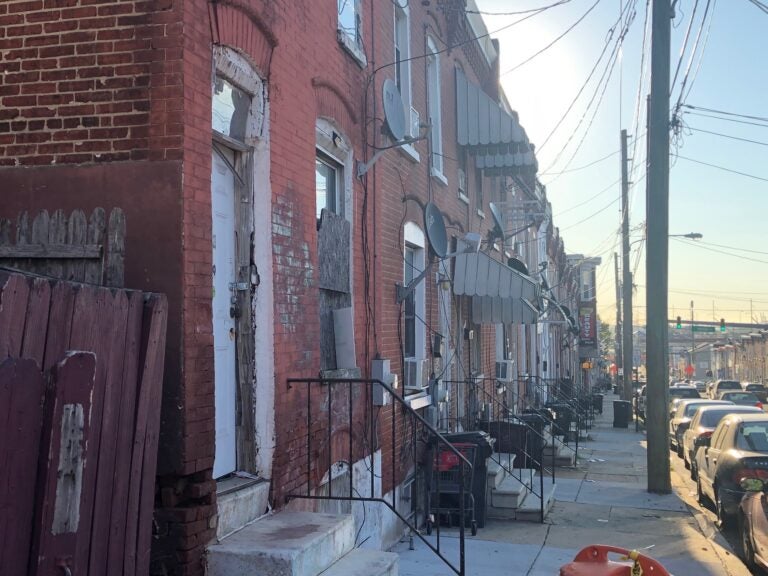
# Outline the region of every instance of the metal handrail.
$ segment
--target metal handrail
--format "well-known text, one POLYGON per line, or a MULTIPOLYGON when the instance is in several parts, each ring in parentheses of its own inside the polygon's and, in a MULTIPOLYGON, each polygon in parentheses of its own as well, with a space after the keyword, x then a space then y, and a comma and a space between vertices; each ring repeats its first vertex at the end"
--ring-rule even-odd
MULTIPOLYGON (((459 483, 459 513, 462 520, 459 524, 459 561, 457 566, 441 552, 440 523, 436 523, 436 541, 434 545, 422 535, 420 529, 397 509, 398 470, 402 460, 404 443, 397 443, 398 412, 402 411, 400 418, 413 418, 414 426, 419 425, 430 441, 434 441, 441 451, 450 452, 457 459, 463 476, 467 470, 472 474, 472 464, 444 436, 419 414, 388 384, 376 379, 340 378, 289 378, 287 384, 289 389, 296 385, 306 385, 307 391, 306 417, 307 423, 306 450, 306 493, 291 492, 286 495, 286 500, 296 499, 382 503, 394 513, 400 521, 430 549, 458 576, 465 576, 465 486, 459 483), (392 400, 389 404, 391 411, 391 440, 390 453, 392 501, 384 499, 383 486, 381 496, 376 496, 375 481, 375 467, 371 465, 370 482, 370 496, 360 494, 353 486, 352 466, 356 460, 371 458, 372 463, 377 440, 374 413, 387 407, 374 404, 373 389, 375 385, 382 387, 392 400), (333 496, 331 469, 334 463, 332 446, 334 409, 332 392, 338 386, 347 387, 347 411, 349 426, 348 453, 346 461, 350 469, 348 495, 333 496), (313 415, 321 415, 319 410, 312 410, 313 386, 327 386, 327 413, 328 473, 329 477, 328 495, 312 494, 319 485, 313 486, 311 479, 313 460, 312 447, 313 415), (363 411, 366 417, 359 438, 354 443, 352 422, 355 412, 363 411), (361 385, 368 393, 366 399, 354 401, 353 388, 361 385), (356 459, 354 450, 362 444, 363 456, 356 459)), ((409 450, 415 464, 418 439, 415 434, 409 450)), ((385 459, 382 452, 382 479, 385 459)), ((436 493, 440 493, 439 474, 436 493)))
MULTIPOLYGON (((497 422, 504 424, 514 424, 523 426, 526 431, 524 445, 515 447, 525 460, 531 463, 529 489, 532 494, 540 500, 540 521, 544 522, 544 478, 545 474, 551 476, 553 485, 555 481, 555 452, 551 456, 551 469, 544 464, 544 448, 547 438, 527 422, 512 414, 507 403, 499 399, 496 394, 487 390, 488 385, 496 390, 496 379, 472 378, 466 380, 443 381, 444 385, 451 387, 464 387, 472 393, 464 396, 465 412, 463 417, 450 418, 444 421, 454 425, 459 424, 466 430, 482 428, 484 423, 497 422), (493 417, 484 419, 478 417, 478 395, 482 401, 492 406, 493 417), (537 453, 533 454, 528 445, 530 435, 539 439, 537 453), (534 488, 532 478, 534 469, 539 469, 539 489, 534 488)), ((524 484, 523 468, 518 468, 519 473, 515 471, 514 465, 507 459, 506 466, 499 452, 495 451, 490 457, 512 477, 524 484)), ((498 432, 499 440, 511 443, 512 433, 509 429, 506 434, 501 426, 498 432)))

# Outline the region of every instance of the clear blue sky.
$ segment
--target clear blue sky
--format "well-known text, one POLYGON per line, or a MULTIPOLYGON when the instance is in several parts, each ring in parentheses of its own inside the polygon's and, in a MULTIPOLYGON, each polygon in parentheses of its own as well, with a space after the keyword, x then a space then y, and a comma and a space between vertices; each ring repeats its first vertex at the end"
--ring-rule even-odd
MULTIPOLYGON (((596 0, 572 0, 495 34, 501 44, 502 87, 533 142, 539 147, 540 178, 547 186, 556 225, 560 229, 568 252, 603 257, 603 264, 598 271, 598 311, 603 321, 615 322, 614 252, 620 253, 620 129, 639 137, 636 146, 630 141, 630 155, 634 152, 630 214, 633 241, 642 237, 641 227, 645 219, 645 97, 649 90, 650 42, 646 40, 645 76, 641 91, 640 119, 636 115, 646 0, 600 0, 583 21, 545 52, 513 71, 507 72, 556 38, 593 6, 596 0), (636 13, 600 105, 596 107, 600 92, 578 128, 614 46, 612 41, 591 80, 550 140, 543 144, 588 77, 623 6, 635 5, 636 13), (592 126, 586 129, 596 108, 592 126), (579 169, 609 155, 606 159, 579 169)), ((699 241, 669 239, 669 315, 689 318, 692 299, 697 319, 749 322, 751 309, 754 320, 768 322, 768 183, 673 157, 670 184, 670 233, 700 232, 705 236, 699 241)), ((688 79, 689 92, 682 102, 693 106, 762 117, 768 117, 768 16, 747 0, 710 0, 711 26, 699 71, 691 85, 707 32, 705 25, 688 79)), ((756 126, 685 114, 683 133, 672 147, 672 153, 768 179, 768 147, 709 134, 702 130, 768 143, 768 123, 756 126)), ((634 316, 637 325, 645 322, 645 243, 633 243, 631 261, 635 276, 634 316)), ((678 0, 672 32, 672 69, 674 73, 695 0, 678 0)), ((557 0, 476 0, 482 12, 510 12, 545 6, 557 0)), ((676 102, 707 1, 700 0, 671 101, 676 102)), ((524 16, 485 15, 486 24, 491 33, 524 16)))

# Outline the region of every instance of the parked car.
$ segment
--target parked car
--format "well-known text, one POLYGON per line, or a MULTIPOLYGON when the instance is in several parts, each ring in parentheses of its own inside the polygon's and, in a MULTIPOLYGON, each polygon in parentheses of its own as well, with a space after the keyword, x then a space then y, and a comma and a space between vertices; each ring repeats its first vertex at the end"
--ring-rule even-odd
POLYGON ((764 404, 768 404, 768 390, 764 384, 757 382, 743 382, 742 385, 742 390, 754 393, 764 404))
POLYGON ((704 444, 696 453, 695 458, 697 469, 697 495, 701 503, 708 498, 715 506, 719 524, 723 526, 727 525, 738 511, 741 499, 745 491, 740 484, 744 478, 768 479, 768 414, 731 414, 721 420, 713 433, 708 446, 704 444))
POLYGON ((742 482, 742 487, 746 491, 741 501, 739 509, 739 520, 738 524, 741 547, 741 555, 746 565, 753 574, 757 572, 757 568, 768 569, 768 497, 766 493, 768 486, 763 480, 749 479, 742 482))
POLYGON ((696 412, 700 407, 714 405, 734 405, 730 402, 721 400, 700 399, 681 399, 677 405, 676 409, 669 422, 670 432, 670 448, 675 451, 680 458, 683 458, 683 448, 682 441, 683 435, 688 428, 692 418, 696 412))
POLYGON ((728 380, 722 379, 714 382, 710 388, 709 393, 709 397, 712 399, 717 399, 722 392, 726 390, 741 390, 741 382, 734 380, 728 380))
POLYGON ((703 381, 695 381, 691 384, 696 387, 697 391, 701 394, 702 394, 706 393, 707 389, 706 388, 706 383, 703 381))
POLYGON ((704 443, 704 439, 709 439, 720 420, 730 414, 758 414, 762 411, 756 407, 738 406, 730 404, 725 406, 702 406, 693 416, 688 428, 683 435, 683 455, 685 467, 690 470, 692 479, 696 481, 696 473, 695 454, 698 448, 704 443))
POLYGON ((685 399, 701 399, 701 396, 694 386, 686 385, 679 385, 669 388, 669 396, 670 400, 669 411, 671 417, 679 401, 685 399))
POLYGON ((719 396, 719 400, 726 400, 738 405, 753 406, 763 409, 763 404, 757 396, 753 392, 735 391, 724 391, 719 396))

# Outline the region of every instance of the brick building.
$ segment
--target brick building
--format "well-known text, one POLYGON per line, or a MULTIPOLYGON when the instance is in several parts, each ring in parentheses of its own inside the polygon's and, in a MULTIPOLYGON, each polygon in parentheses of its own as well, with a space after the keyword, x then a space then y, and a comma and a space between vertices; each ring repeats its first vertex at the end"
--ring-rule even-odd
MULTIPOLYGON (((498 49, 478 15, 466 12, 466 1, 401 2, 248 0, 8 0, 0 5, 0 139, 1 217, 13 219, 20 210, 122 207, 126 215, 126 286, 167 293, 170 306, 157 489, 153 573, 201 574, 205 547, 272 508, 283 508, 287 495, 323 478, 320 455, 307 464, 301 446, 308 434, 306 397, 290 378, 370 377, 374 358, 386 359, 407 401, 441 427, 461 395, 450 383, 475 378, 493 379, 502 364, 514 405, 523 406, 529 391, 519 375, 555 378, 576 375, 578 356, 559 346, 570 333, 560 322, 542 330, 535 325, 544 306, 539 271, 556 290, 544 296, 575 309, 579 287, 552 220, 545 189, 537 183, 534 148, 498 86, 498 49), (437 262, 423 213, 430 202, 445 219, 449 252, 462 252, 467 233, 478 233, 484 242, 479 252, 437 262), (508 277, 509 285, 473 282, 478 265, 508 277), (396 283, 407 286, 431 263, 430 273, 398 301, 396 283), (385 106, 387 79, 400 97, 385 106), (530 268, 513 271, 506 265, 510 258, 530 268), (500 225, 490 210, 491 200, 500 208, 500 225), (343 332, 354 345, 339 347, 343 332), (403 113, 399 121, 392 117, 392 104, 403 113)), ((390 542, 400 525, 382 517, 374 529, 382 546, 390 542)), ((106 573, 92 565, 89 574, 106 573)))

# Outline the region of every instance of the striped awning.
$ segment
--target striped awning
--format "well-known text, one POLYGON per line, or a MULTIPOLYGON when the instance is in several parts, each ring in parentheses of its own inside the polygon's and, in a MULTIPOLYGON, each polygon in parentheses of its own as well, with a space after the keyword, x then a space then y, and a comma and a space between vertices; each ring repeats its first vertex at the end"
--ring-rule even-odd
POLYGON ((456 69, 456 123, 458 144, 467 147, 469 152, 475 157, 475 165, 489 175, 515 175, 528 173, 535 174, 538 168, 533 146, 529 141, 526 133, 514 113, 510 114, 476 85, 469 81, 460 69, 456 69))
POLYGON ((539 286, 532 278, 514 270, 483 252, 460 254, 456 256, 454 266, 453 290, 456 295, 472 297, 472 305, 473 319, 479 323, 488 324, 536 324, 539 314, 537 307, 539 297, 539 286))

